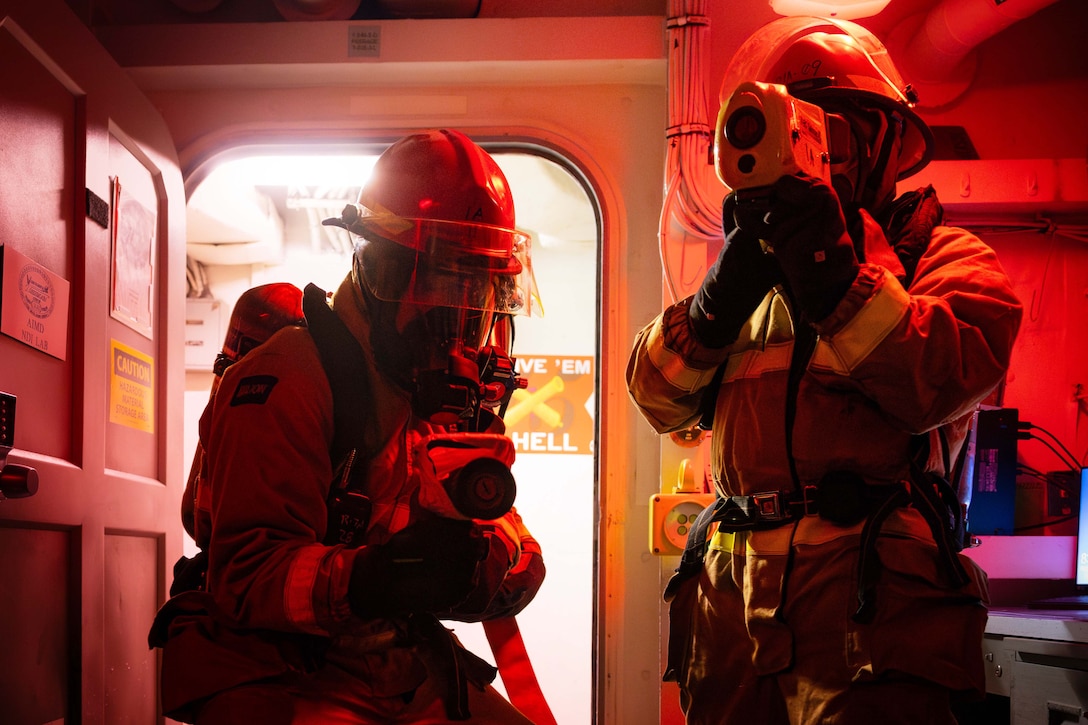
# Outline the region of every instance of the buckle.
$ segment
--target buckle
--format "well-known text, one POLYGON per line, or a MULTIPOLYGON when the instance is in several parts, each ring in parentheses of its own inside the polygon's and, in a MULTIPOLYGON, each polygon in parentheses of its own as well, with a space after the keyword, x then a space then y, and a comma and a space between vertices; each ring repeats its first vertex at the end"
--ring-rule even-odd
MULTIPOLYGON (((789 491, 766 491, 747 495, 731 496, 724 500, 725 504, 716 513, 714 518, 719 524, 719 531, 731 532, 776 527, 799 518, 799 501, 795 500, 789 491)), ((805 510, 815 512, 816 508, 814 485, 811 492, 806 490, 805 510)))
POLYGON ((784 520, 786 512, 783 510, 781 496, 778 491, 752 494, 751 501, 755 508, 758 515, 758 520, 775 521, 784 520))
POLYGON ((818 515, 818 499, 817 501, 818 489, 816 485, 808 485, 803 487, 802 492, 803 515, 807 516, 818 515))

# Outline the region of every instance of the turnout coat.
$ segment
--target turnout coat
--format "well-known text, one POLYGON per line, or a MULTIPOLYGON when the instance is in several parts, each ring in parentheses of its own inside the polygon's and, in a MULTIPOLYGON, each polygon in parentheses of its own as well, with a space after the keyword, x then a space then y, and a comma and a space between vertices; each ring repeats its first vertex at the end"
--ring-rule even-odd
MULTIPOLYGON (((907 487, 919 435, 932 442, 924 468, 941 474, 963 445, 974 409, 1005 376, 1022 309, 994 252, 975 236, 959 228, 931 225, 908 287, 904 266, 876 222, 862 213, 862 265, 855 282, 830 316, 813 326, 800 322, 783 287, 770 290, 729 347, 706 349, 693 337, 688 316, 689 298, 670 306, 637 335, 626 372, 631 398, 654 429, 663 434, 696 425, 719 366, 725 365, 714 399, 710 450, 714 489, 719 498, 771 492, 797 493, 845 471, 872 487, 907 487)), ((913 505, 893 509, 880 528, 874 550, 880 565, 872 621, 857 622, 860 543, 865 521, 839 526, 818 515, 802 515, 783 525, 758 530, 716 533, 710 537, 701 573, 686 586, 671 585, 670 655, 666 679, 678 679, 689 722, 715 721, 710 712, 743 712, 744 687, 755 677, 790 672, 842 687, 892 671, 946 685, 953 691, 983 691, 985 678, 978 650, 985 622, 986 575, 958 552, 969 581, 958 588, 947 580, 930 527, 913 505)))

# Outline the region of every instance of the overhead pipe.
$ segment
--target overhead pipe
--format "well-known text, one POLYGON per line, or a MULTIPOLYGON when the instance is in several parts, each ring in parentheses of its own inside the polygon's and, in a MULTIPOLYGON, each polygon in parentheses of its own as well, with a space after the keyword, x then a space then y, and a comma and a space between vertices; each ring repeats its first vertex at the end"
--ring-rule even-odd
POLYGON ((1033 15, 1057 0, 942 0, 915 24, 904 22, 892 34, 889 41, 901 73, 915 85, 921 87, 919 106, 930 108, 946 105, 966 91, 973 79, 977 61, 974 51, 982 43, 1008 27, 1033 15))

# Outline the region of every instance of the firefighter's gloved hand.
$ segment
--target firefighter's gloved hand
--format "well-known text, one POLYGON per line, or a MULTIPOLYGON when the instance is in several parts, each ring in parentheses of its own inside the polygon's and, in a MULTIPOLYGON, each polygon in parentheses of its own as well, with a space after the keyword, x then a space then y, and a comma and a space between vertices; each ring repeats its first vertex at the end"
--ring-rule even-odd
POLYGON ((714 265, 709 269, 701 287, 696 293, 688 310, 695 338, 706 347, 721 348, 735 341, 743 325, 770 289, 780 281, 780 272, 775 259, 764 251, 756 234, 738 228, 735 218, 736 201, 734 195, 729 194, 723 204, 724 245, 714 265))
POLYGON ((354 613, 363 618, 420 612, 434 613, 448 610, 463 601, 473 589, 479 562, 488 554, 488 546, 471 521, 438 517, 412 525, 394 534, 385 544, 368 546, 360 549, 355 559, 349 585, 349 602, 354 613))
POLYGON ((499 528, 486 522, 477 522, 477 527, 487 543, 487 552, 477 569, 477 575, 472 589, 460 603, 447 612, 439 613, 440 618, 460 621, 475 622, 488 618, 490 603, 503 586, 504 580, 518 554, 512 548, 513 544, 507 541, 499 528))
POLYGON ((540 551, 523 551, 518 566, 508 574, 503 586, 493 599, 489 606, 491 618, 510 617, 517 615, 534 599, 545 578, 546 570, 540 551))
POLYGON ((450 611, 438 614, 440 619, 474 622, 515 615, 532 601, 543 582, 545 571, 540 546, 524 527, 513 508, 503 520, 477 521, 477 525, 489 544, 488 554, 478 569, 478 578, 473 590, 464 601, 450 611), (520 529, 516 530, 503 523, 510 518, 515 518, 520 529))
POLYGON ((857 275, 859 266, 853 243, 848 233, 839 200, 831 186, 822 180, 805 176, 783 176, 772 187, 771 208, 767 219, 769 230, 766 239, 779 263, 794 297, 808 321, 817 322, 827 317, 846 294, 857 275))

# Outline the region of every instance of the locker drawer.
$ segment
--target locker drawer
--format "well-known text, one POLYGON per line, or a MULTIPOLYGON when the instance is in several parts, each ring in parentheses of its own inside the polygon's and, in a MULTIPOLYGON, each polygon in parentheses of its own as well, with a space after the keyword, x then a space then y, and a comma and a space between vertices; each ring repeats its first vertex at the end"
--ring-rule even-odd
POLYGON ((1005 646, 1015 648, 1015 658, 1012 665, 1011 706, 1011 725, 1051 725, 1088 723, 1088 646, 1074 643, 1006 638, 1005 646))

